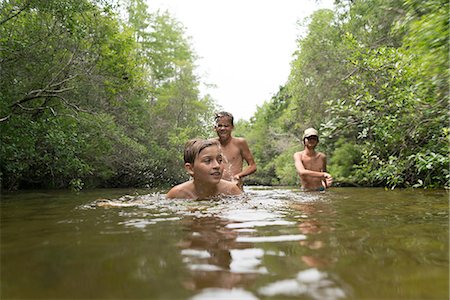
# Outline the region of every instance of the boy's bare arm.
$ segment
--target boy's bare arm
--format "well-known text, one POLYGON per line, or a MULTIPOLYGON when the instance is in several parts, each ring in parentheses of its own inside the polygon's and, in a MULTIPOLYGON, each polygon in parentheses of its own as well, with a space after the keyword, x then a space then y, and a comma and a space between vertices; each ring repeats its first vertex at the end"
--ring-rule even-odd
POLYGON ((249 165, 240 172, 241 173, 235 174, 236 179, 238 179, 249 175, 255 172, 256 172, 257 168, 254 158, 245 139, 240 139, 239 141, 239 145, 242 155, 242 157, 247 163, 249 165))
POLYGON ((327 177, 331 177, 331 175, 325 172, 317 171, 313 171, 305 168, 302 161, 301 157, 302 153, 298 152, 293 155, 294 159, 295 165, 297 172, 300 176, 307 176, 318 177, 326 179, 327 177))
POLYGON ((333 180, 332 176, 328 173, 327 172, 327 159, 325 155, 323 155, 323 170, 326 175, 325 178, 324 182, 326 187, 330 187, 332 185, 333 181, 333 180))
POLYGON ((294 154, 294 159, 296 170, 300 177, 305 176, 320 178, 323 186, 325 187, 329 187, 331 186, 333 181, 332 176, 328 173, 326 171, 326 157, 325 155, 321 155, 321 157, 322 171, 316 171, 310 170, 305 168, 303 163, 302 160, 302 152, 298 152, 294 154))
POLYGON ((166 195, 166 198, 183 198, 184 194, 182 192, 179 188, 178 186, 174 186, 166 195))

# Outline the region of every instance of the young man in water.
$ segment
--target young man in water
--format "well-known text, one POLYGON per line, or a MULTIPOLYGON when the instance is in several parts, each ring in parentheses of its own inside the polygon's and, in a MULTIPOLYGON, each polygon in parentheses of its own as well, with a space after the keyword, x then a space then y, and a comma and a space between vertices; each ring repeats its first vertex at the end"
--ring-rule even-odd
POLYGON ((224 155, 224 161, 225 165, 223 179, 233 182, 243 191, 243 178, 255 172, 257 168, 254 158, 245 139, 232 136, 232 131, 234 128, 234 118, 232 114, 227 112, 221 112, 216 114, 215 119, 215 130, 218 136, 217 140, 219 141, 224 155), (243 169, 243 161, 245 160, 248 166, 243 169))
POLYGON ((332 176, 328 173, 326 171, 327 164, 326 155, 320 152, 316 152, 315 149, 319 142, 318 133, 314 128, 309 128, 304 131, 303 137, 304 151, 296 152, 293 156, 297 173, 300 177, 302 189, 304 191, 323 191, 332 185, 332 176))
POLYGON ((236 185, 228 181, 222 179, 223 171, 224 170, 223 157, 220 145, 217 140, 210 140, 194 139, 189 141, 185 144, 184 157, 185 169, 193 179, 172 188, 166 195, 167 198, 198 199, 206 199, 220 195, 237 195, 242 192, 236 185))

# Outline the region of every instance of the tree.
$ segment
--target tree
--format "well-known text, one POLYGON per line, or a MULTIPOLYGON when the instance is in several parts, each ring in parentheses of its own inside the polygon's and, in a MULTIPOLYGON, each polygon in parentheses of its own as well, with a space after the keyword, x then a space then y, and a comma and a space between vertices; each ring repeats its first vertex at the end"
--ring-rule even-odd
POLYGON ((291 73, 286 86, 290 101, 274 118, 266 118, 273 109, 279 99, 273 99, 255 114, 248 137, 257 136, 254 140, 257 156, 275 171, 279 182, 288 182, 291 172, 288 167, 289 155, 294 149, 288 146, 275 154, 271 153, 273 137, 268 132, 285 132, 297 138, 305 127, 318 127, 322 137, 320 145, 329 156, 330 170, 335 173, 339 183, 394 187, 417 186, 432 187, 449 186, 449 165, 448 88, 448 2, 435 0, 426 3, 412 0, 368 1, 339 1, 336 11, 325 10, 314 12, 308 24, 308 33, 298 40, 298 48, 291 66, 291 73), (265 159, 262 153, 270 153, 265 159))
MULTIPOLYGON (((181 181, 184 173, 179 165, 185 140, 205 133, 204 125, 212 118, 213 100, 207 97, 200 99, 194 64, 195 57, 179 23, 167 14, 150 15, 145 10, 131 16, 129 24, 119 19, 112 5, 104 1, 72 0, 55 1, 20 0, 2 2, 0 24, 0 109, 1 123, 0 166, 3 188, 49 187, 118 186, 161 186, 181 181)), ((145 8, 144 2, 136 0, 131 2, 145 8)))

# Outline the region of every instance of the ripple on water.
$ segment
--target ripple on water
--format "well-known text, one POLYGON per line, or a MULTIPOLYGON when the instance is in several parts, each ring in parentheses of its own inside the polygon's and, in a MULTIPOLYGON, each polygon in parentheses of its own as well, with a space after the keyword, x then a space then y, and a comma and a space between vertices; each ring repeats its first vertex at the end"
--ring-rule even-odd
MULTIPOLYGON (((119 216, 126 218, 118 224, 132 226, 141 229, 159 222, 179 220, 185 216, 200 218, 213 216, 231 221, 225 226, 229 229, 234 229, 238 232, 245 233, 255 232, 256 228, 272 226, 294 226, 296 222, 285 219, 286 212, 289 211, 289 204, 296 201, 300 202, 311 201, 317 198, 317 193, 295 193, 288 189, 284 190, 255 189, 238 196, 226 196, 211 200, 197 201, 199 200, 167 199, 161 194, 151 194, 135 196, 126 195, 117 199, 98 199, 80 208, 85 209, 107 209, 120 208, 119 216)), ((305 239, 302 235, 289 236, 281 235, 277 237, 249 237, 249 241, 253 242, 289 241, 305 239)), ((302 215, 303 219, 308 216, 302 215)))
POLYGON ((300 234, 296 234, 298 235, 285 235, 265 236, 261 236, 251 237, 245 236, 241 237, 237 237, 236 241, 239 242, 255 243, 274 242, 298 241, 305 240, 307 236, 300 234))
POLYGON ((219 300, 228 300, 232 299, 249 300, 258 300, 258 298, 252 294, 252 293, 241 288, 226 289, 220 288, 207 288, 202 290, 201 294, 198 294, 191 298, 191 300, 212 300, 210 299, 219 300))
POLYGON ((258 292, 262 295, 271 297, 276 296, 299 296, 304 295, 314 299, 341 299, 346 297, 344 290, 337 286, 333 280, 330 280, 328 274, 325 272, 321 272, 315 268, 311 268, 300 272, 297 274, 296 278, 277 281, 278 282, 271 283, 259 289, 258 292))

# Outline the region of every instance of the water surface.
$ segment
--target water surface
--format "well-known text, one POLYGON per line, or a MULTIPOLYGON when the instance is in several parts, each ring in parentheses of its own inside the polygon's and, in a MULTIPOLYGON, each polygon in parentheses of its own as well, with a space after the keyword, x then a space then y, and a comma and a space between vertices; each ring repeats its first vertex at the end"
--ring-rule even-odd
POLYGON ((5 193, 1 197, 1 299, 239 299, 449 299, 449 268, 448 193, 444 191, 420 190, 387 190, 371 188, 333 188, 326 192, 303 193, 294 188, 247 187, 243 196, 204 201, 165 199, 164 195, 140 190, 97 190, 80 192, 52 191, 5 193))

